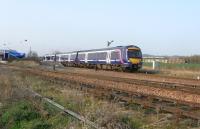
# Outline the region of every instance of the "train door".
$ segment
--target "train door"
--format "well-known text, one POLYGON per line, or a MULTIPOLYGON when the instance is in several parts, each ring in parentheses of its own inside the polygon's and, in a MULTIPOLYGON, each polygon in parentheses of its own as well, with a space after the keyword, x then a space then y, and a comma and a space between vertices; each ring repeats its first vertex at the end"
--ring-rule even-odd
POLYGON ((85 63, 89 62, 88 61, 88 53, 85 53, 85 63))
POLYGON ((109 64, 111 63, 111 51, 107 51, 106 63, 109 64))
POLYGON ((62 61, 61 56, 62 55, 58 55, 58 62, 61 62, 62 61))
POLYGON ((44 56, 43 61, 47 61, 47 56, 44 56))
POLYGON ((71 62, 71 54, 69 54, 68 57, 68 62, 71 62))

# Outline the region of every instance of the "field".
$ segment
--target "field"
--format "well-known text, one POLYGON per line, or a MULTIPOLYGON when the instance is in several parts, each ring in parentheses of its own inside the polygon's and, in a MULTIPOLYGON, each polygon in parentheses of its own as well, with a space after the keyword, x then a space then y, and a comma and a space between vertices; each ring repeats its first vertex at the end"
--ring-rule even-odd
MULTIPOLYGON (((57 109, 48 104, 43 102, 39 103, 32 98, 27 98, 25 88, 29 88, 42 95, 62 105, 66 108, 75 112, 94 122, 103 128, 108 129, 174 129, 178 128, 182 129, 191 128, 196 125, 189 119, 185 119, 177 123, 173 117, 171 117, 171 114, 165 113, 159 113, 152 109, 145 109, 138 105, 131 103, 128 105, 121 104, 112 99, 107 99, 97 98, 87 92, 71 87, 75 87, 80 84, 68 83, 64 86, 59 84, 51 83, 47 80, 43 79, 39 76, 33 75, 26 73, 12 70, 8 68, 3 68, 0 66, 1 73, 0 74, 1 79, 0 84, 0 128, 5 129, 59 129, 70 129, 68 128, 79 129, 83 128, 88 129, 93 128, 84 123, 79 121, 71 116, 64 114, 57 109)), ((36 68, 41 66, 32 62, 18 62, 15 64, 26 66, 36 68)))
MULTIPOLYGON (((159 72, 160 75, 169 76, 181 77, 188 78, 197 79, 198 76, 200 76, 199 71, 200 73, 200 64, 175 64, 163 63, 159 63, 155 70, 159 72)), ((152 63, 150 63, 144 62, 143 65, 143 69, 146 70, 152 70, 152 63)))
MULTIPOLYGON (((165 63, 159 63, 158 69, 165 69, 180 70, 185 70, 196 71, 200 71, 200 64, 179 64, 165 63)), ((145 62, 143 63, 144 67, 152 67, 152 63, 149 63, 145 62)))

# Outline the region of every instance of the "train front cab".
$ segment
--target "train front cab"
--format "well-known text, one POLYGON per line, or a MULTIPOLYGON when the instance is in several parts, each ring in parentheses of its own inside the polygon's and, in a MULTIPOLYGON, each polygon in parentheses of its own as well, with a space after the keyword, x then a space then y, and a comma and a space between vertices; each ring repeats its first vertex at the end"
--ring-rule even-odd
POLYGON ((141 48, 130 47, 128 48, 127 49, 127 56, 129 64, 129 67, 130 69, 135 71, 136 70, 140 69, 142 66, 142 53, 140 49, 141 48))

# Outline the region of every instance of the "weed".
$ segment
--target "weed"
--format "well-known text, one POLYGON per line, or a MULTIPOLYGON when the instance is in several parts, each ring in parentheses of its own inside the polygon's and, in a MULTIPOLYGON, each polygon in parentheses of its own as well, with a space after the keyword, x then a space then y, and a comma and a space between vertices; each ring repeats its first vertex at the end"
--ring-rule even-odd
POLYGON ((148 109, 145 109, 144 114, 148 115, 151 114, 156 114, 156 113, 155 109, 150 108, 146 108, 148 109))
POLYGON ((42 120, 38 120, 40 121, 37 121, 33 124, 32 129, 48 129, 52 126, 50 124, 42 120))
POLYGON ((128 116, 122 116, 120 119, 121 122, 129 126, 130 129, 139 129, 142 125, 142 124, 141 120, 137 119, 134 119, 128 116))

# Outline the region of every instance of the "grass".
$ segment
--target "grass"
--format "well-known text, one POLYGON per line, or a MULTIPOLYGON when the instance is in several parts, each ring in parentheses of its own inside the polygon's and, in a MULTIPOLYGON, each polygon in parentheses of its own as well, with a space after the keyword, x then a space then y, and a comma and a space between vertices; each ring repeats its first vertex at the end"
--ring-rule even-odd
POLYGON ((52 126, 49 124, 42 119, 42 117, 30 102, 25 100, 21 100, 21 101, 10 104, 12 105, 7 105, 7 107, 5 107, 5 110, 0 119, 0 123, 4 128, 17 129, 46 129, 52 126))
MULTIPOLYGON (((158 75, 174 77, 189 78, 194 79, 198 79, 200 76, 199 72, 200 70, 200 64, 174 64, 160 63, 160 64, 156 69, 158 75)), ((143 69, 144 71, 148 70, 147 71, 152 69, 152 63, 144 63, 143 65, 143 69)))
POLYGON ((121 116, 120 121, 122 121, 122 123, 124 123, 130 126, 131 129, 137 129, 141 127, 142 127, 143 122, 142 124, 141 121, 141 120, 131 117, 127 116, 121 116))
MULTIPOLYGON (((159 64, 158 68, 161 69, 166 69, 181 70, 190 70, 195 71, 196 70, 200 70, 200 64, 178 64, 164 63, 159 63, 159 64)), ((144 68, 145 66, 148 67, 152 67, 152 63, 150 63, 144 62, 143 64, 144 68)))
MULTIPOLYGON (((70 124, 73 120, 72 118, 64 116, 57 111, 56 110, 52 111, 52 110, 53 109, 49 107, 50 110, 45 110, 49 113, 48 117, 43 115, 43 113, 37 110, 37 108, 33 104, 26 100, 21 100, 21 101, 10 104, 5 107, 4 112, 0 118, 0 125, 5 128, 14 129, 60 129, 70 124)), ((44 108, 47 109, 47 106, 44 108)))
POLYGON ((59 111, 44 103, 37 105, 34 104, 27 100, 21 100, 18 102, 14 102, 10 104, 6 105, 2 111, 1 110, 2 114, 0 117, 0 127, 12 129, 61 129, 67 126, 74 121, 76 121, 71 117, 67 117, 60 113, 59 112, 59 111), (38 108, 37 106, 48 112, 46 113, 49 115, 44 115, 44 112, 40 110, 38 110, 38 108))

